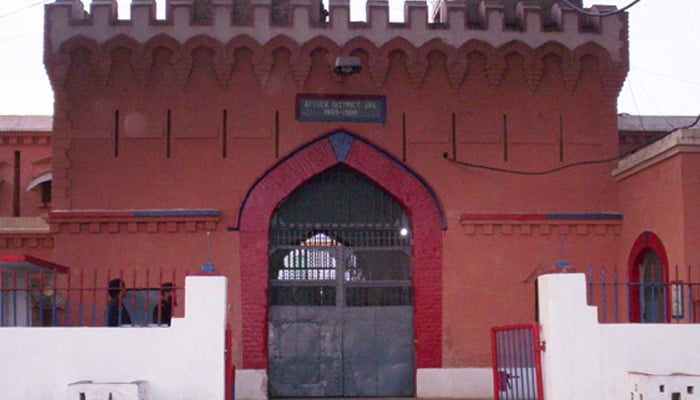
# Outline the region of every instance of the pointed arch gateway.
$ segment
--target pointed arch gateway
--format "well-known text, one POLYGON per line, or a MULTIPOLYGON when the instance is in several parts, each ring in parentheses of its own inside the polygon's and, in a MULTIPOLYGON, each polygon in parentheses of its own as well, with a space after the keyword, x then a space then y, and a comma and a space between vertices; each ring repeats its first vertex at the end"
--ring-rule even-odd
POLYGON ((654 232, 644 231, 637 238, 633 244, 628 260, 629 281, 633 284, 629 294, 630 302, 630 322, 643 322, 648 323, 669 322, 671 313, 671 297, 668 289, 669 275, 668 257, 662 241, 654 232))
POLYGON ((278 162, 253 184, 242 204, 239 217, 242 320, 243 369, 268 369, 267 328, 268 290, 268 247, 270 220, 276 209, 293 191, 318 174, 340 164, 364 175, 392 196, 404 209, 411 223, 412 245, 413 330, 414 340, 415 368, 432 368, 442 366, 442 231, 445 226, 441 206, 433 191, 423 179, 394 157, 366 140, 343 131, 338 131, 323 136, 303 146, 278 162))

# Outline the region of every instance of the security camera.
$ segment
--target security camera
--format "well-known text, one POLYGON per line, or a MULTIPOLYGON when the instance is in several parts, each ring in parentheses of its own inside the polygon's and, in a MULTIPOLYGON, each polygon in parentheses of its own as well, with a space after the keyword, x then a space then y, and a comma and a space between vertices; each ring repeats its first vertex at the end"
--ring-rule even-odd
POLYGON ((335 65, 333 72, 337 75, 342 77, 351 75, 360 72, 362 68, 360 57, 342 56, 336 58, 335 65))

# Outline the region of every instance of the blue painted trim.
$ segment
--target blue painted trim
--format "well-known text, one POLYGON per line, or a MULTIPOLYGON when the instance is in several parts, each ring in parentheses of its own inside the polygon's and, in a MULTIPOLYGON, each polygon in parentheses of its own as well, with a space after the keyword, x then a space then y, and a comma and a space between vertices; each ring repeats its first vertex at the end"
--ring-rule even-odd
POLYGON ((337 162, 343 163, 347 157, 354 140, 352 136, 344 132, 337 132, 329 136, 329 140, 335 153, 337 162))
POLYGON ((551 213, 546 215, 546 219, 559 220, 567 219, 572 220, 623 220, 623 215, 615 213, 551 213))
POLYGON ((196 217, 213 216, 218 217, 220 214, 219 210, 215 209, 200 209, 192 210, 188 209, 186 210, 135 210, 132 212, 132 216, 137 217, 196 217))

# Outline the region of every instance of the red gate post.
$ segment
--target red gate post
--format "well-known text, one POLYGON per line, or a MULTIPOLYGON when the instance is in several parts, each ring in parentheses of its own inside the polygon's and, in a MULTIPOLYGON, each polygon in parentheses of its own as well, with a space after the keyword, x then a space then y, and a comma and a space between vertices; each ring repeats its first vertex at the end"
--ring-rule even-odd
POLYGON ((225 332, 225 400, 235 400, 235 367, 232 363, 232 333, 230 325, 227 324, 225 332))

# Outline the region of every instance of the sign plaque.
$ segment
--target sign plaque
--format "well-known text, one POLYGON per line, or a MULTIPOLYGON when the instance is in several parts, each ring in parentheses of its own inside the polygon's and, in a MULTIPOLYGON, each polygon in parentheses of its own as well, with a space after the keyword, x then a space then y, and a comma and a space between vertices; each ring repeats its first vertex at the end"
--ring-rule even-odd
POLYGON ((386 123, 386 96, 365 96, 298 94, 297 98, 296 111, 298 121, 342 122, 355 122, 386 123))

